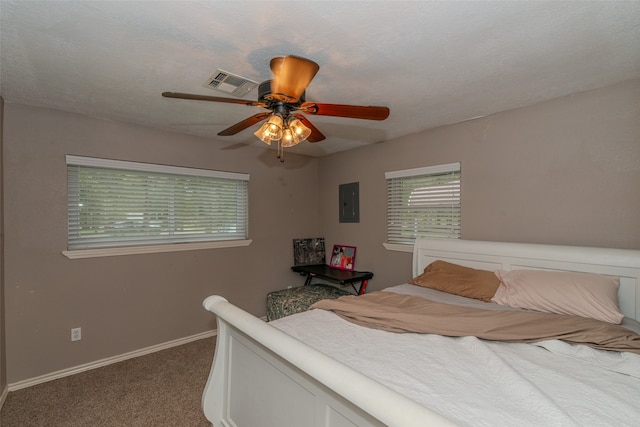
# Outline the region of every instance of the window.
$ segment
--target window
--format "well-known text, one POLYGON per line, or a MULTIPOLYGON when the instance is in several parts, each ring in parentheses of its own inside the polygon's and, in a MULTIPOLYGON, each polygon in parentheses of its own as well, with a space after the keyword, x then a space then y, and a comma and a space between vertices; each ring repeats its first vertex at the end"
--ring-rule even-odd
POLYGON ((460 238, 460 163, 442 165, 390 172, 384 174, 387 181, 387 242, 393 244, 412 245, 417 237, 448 238, 460 238))
POLYGON ((67 156, 68 208, 68 251, 102 248, 218 241, 243 240, 248 239, 248 185, 249 175, 245 174, 73 156, 67 156))

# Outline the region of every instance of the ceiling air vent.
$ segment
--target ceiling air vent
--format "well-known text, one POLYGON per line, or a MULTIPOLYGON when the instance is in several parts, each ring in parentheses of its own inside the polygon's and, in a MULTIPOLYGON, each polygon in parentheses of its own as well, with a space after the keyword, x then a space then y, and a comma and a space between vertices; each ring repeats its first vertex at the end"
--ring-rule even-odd
POLYGON ((257 87, 258 83, 240 76, 218 69, 210 78, 204 86, 213 89, 221 91, 239 97, 243 97, 252 90, 257 87))

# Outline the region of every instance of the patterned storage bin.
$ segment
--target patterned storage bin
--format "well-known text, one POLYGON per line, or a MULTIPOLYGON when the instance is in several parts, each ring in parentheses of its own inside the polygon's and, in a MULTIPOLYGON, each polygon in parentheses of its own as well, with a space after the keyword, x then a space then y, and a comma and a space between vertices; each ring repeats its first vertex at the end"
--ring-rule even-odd
POLYGON ((315 284, 270 292, 267 296, 267 320, 271 321, 286 316, 308 310, 311 305, 318 301, 325 299, 335 299, 341 296, 353 294, 331 285, 315 284))

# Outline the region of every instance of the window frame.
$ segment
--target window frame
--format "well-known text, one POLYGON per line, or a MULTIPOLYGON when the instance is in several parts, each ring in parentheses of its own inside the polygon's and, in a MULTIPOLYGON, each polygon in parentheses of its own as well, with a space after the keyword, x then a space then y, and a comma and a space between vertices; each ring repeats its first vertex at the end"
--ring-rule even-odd
MULTIPOLYGON (((458 218, 457 235, 455 232, 453 237, 441 237, 446 238, 459 239, 461 232, 461 162, 431 166, 394 171, 385 173, 385 178, 387 189, 387 200, 386 241, 382 244, 386 249, 405 252, 413 252, 413 243, 402 243, 390 239, 390 229, 391 223, 390 214, 392 207, 390 205, 393 191, 390 187, 391 180, 396 180, 404 178, 412 178, 443 175, 449 173, 458 173, 459 177, 457 192, 458 196, 457 201, 457 214, 458 218)), ((416 237, 424 237, 420 235, 416 237)))
MULTIPOLYGON (((95 168, 95 167, 140 172, 146 172, 210 178, 217 178, 247 181, 246 198, 246 233, 244 237, 248 237, 249 229, 249 211, 248 188, 249 174, 243 173, 220 171, 145 163, 70 155, 66 155, 66 167, 68 172, 69 166, 75 166, 95 168)), ((180 251, 248 246, 253 240, 246 238, 244 239, 220 240, 197 240, 182 242, 168 242, 115 246, 102 246, 91 248, 79 248, 71 249, 68 245, 67 249, 62 251, 63 255, 70 259, 110 256, 180 251)), ((69 227, 70 223, 69 212, 69 191, 67 187, 67 246, 69 243, 70 232, 69 227)), ((67 176, 67 186, 70 184, 67 176)))

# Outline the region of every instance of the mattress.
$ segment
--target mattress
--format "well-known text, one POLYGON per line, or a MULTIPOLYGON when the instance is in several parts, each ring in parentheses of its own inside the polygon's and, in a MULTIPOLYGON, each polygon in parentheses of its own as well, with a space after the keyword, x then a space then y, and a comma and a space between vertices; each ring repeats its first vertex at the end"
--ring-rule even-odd
MULTIPOLYGON (((530 344, 511 344, 482 340, 472 337, 451 338, 433 334, 395 333, 366 328, 351 323, 328 311, 317 309, 276 320, 270 324, 298 339, 461 425, 569 426, 574 425, 637 425, 640 415, 637 402, 640 395, 640 356, 628 353, 609 352, 553 340, 530 344)), ((402 283, 385 291, 422 296, 438 302, 479 307, 492 310, 510 310, 510 308, 402 283)), ((631 322, 625 322, 630 329, 639 326, 631 322)))

